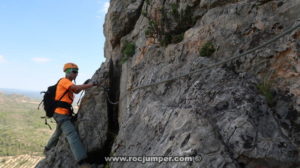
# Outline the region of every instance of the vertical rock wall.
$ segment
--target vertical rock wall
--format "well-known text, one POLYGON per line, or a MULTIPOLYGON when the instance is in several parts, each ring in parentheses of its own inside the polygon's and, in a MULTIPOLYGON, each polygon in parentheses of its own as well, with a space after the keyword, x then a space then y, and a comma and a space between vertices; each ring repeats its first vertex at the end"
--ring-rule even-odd
MULTIPOLYGON (((240 54, 259 45, 299 23, 300 11, 300 1, 295 0, 148 0, 111 0, 104 27, 106 36, 105 53, 107 60, 95 74, 93 78, 104 81, 110 90, 108 94, 101 88, 95 88, 87 91, 79 111, 79 120, 77 124, 80 135, 89 151, 89 160, 96 168, 104 164, 111 167, 164 167, 243 168, 272 167, 290 168, 299 166, 300 127, 300 108, 300 71, 299 66, 300 30, 299 28, 265 47, 245 56, 212 68, 204 68, 210 65, 240 54), (185 156, 196 157, 198 161, 188 162, 113 162, 105 163, 104 156, 185 156), (201 72, 150 87, 135 90, 135 88, 191 72, 201 68, 201 72), (211 44, 215 51, 204 55, 199 55, 206 44, 211 44), (132 56, 128 56, 126 49, 132 43, 135 47, 132 56), (109 103, 119 100, 118 104, 109 103)), ((56 148, 51 150, 44 161, 37 167, 61 167, 65 165, 76 168, 64 136, 62 136, 56 148)))

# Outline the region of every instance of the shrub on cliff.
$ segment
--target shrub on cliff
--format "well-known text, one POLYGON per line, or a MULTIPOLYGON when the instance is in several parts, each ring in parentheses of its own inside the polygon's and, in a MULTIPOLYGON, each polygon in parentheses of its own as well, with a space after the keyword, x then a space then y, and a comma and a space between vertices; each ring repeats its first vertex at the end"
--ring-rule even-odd
POLYGON ((122 58, 121 56, 120 62, 121 64, 125 63, 128 59, 128 58, 132 57, 135 53, 135 48, 136 48, 134 43, 126 41, 125 42, 124 46, 123 46, 121 51, 122 53, 122 58))
POLYGON ((215 49, 212 42, 206 42, 199 51, 200 55, 200 56, 204 57, 208 57, 212 55, 215 51, 215 49))

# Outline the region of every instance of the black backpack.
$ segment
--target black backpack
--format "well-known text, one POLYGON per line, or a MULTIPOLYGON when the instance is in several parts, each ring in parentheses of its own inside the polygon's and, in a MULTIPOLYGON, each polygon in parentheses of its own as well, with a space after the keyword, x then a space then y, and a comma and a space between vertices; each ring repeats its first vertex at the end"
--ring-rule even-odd
POLYGON ((56 92, 57 86, 59 82, 61 79, 54 85, 48 87, 47 91, 42 92, 40 93, 44 93, 43 99, 39 105, 38 108, 38 110, 40 106, 43 102, 44 109, 46 113, 46 116, 50 118, 53 116, 54 112, 54 110, 58 107, 66 108, 72 111, 72 107, 71 104, 61 101, 60 100, 67 94, 68 90, 66 90, 62 96, 58 101, 55 101, 56 92))

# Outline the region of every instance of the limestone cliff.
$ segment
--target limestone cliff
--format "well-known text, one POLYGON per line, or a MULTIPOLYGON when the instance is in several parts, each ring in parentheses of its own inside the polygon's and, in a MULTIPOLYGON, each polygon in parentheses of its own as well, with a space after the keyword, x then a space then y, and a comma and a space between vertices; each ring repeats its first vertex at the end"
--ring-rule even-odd
MULTIPOLYGON (((108 93, 101 87, 91 89, 86 92, 79 110, 79 118, 76 123, 80 136, 88 150, 90 163, 99 168, 105 166, 114 168, 125 167, 141 167, 180 168, 185 167, 200 168, 289 168, 300 167, 300 158, 299 154, 300 138, 300 27, 262 48, 241 57, 230 59, 258 46, 300 23, 300 0, 295 0, 111 0, 104 27, 106 39, 105 50, 106 61, 92 78, 101 81, 109 89, 108 93), (197 156, 197 162, 144 162, 105 162, 104 156, 197 156), (209 66, 221 62, 218 66, 209 66), (150 84, 151 86, 138 88, 150 84)), ((45 159, 36 166, 41 168, 77 167, 63 135, 57 146, 48 152, 45 159)))

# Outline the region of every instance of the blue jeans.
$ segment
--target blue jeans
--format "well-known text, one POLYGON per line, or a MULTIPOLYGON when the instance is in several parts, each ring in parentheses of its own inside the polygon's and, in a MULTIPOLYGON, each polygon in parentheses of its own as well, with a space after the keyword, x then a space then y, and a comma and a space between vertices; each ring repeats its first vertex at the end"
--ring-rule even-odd
POLYGON ((63 133, 66 137, 69 144, 71 150, 76 161, 80 161, 87 158, 87 153, 73 124, 71 121, 72 116, 64 115, 56 114, 56 112, 53 116, 57 124, 56 130, 55 131, 48 142, 48 143, 45 148, 48 149, 50 149, 56 145, 59 139, 59 136, 63 133))

